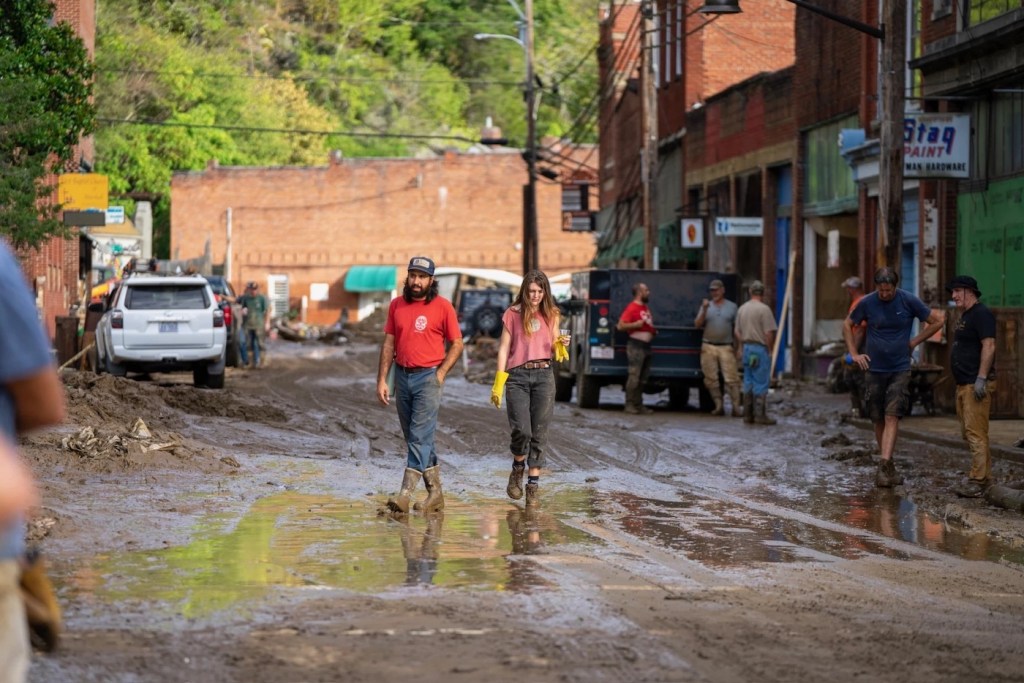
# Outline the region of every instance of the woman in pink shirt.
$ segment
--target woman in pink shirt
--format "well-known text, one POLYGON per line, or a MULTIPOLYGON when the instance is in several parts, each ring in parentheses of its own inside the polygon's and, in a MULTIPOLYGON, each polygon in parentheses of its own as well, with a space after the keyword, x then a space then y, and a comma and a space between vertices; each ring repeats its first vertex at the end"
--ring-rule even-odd
POLYGON ((564 348, 569 342, 568 335, 559 335, 560 312, 555 303, 547 275, 535 269, 525 275, 517 296, 503 316, 503 328, 499 344, 496 378, 492 389, 491 400, 497 409, 501 407, 503 387, 506 394, 506 405, 511 431, 510 449, 514 459, 506 491, 511 499, 519 500, 524 495, 523 478, 525 470, 529 467, 528 480, 525 489, 527 507, 539 503, 538 490, 540 471, 544 463, 544 451, 547 429, 553 413, 555 386, 551 357, 558 343, 564 348))

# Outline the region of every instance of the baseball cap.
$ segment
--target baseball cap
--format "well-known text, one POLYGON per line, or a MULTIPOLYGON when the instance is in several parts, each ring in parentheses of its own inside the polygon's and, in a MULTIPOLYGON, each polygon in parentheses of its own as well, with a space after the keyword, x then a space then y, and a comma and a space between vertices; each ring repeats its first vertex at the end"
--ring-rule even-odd
POLYGON ((719 289, 724 289, 724 283, 719 279, 714 279, 709 283, 708 290, 719 289))
POLYGON ((765 289, 765 285, 759 280, 755 280, 747 287, 751 293, 764 293, 765 289))
POLYGON ((960 288, 973 290, 977 297, 981 297, 981 292, 978 288, 978 283, 974 277, 963 275, 956 275, 946 287, 946 291, 951 291, 956 288, 960 288))
POLYGON ((248 289, 254 289, 258 288, 258 283, 255 281, 248 281, 246 285, 247 290, 248 289))
POLYGON ((844 281, 841 285, 841 287, 848 288, 862 288, 863 284, 862 280, 856 276, 851 276, 844 281))
POLYGON ((428 257, 420 256, 411 258, 407 269, 410 271, 415 270, 423 272, 430 276, 434 276, 435 266, 434 261, 428 257))

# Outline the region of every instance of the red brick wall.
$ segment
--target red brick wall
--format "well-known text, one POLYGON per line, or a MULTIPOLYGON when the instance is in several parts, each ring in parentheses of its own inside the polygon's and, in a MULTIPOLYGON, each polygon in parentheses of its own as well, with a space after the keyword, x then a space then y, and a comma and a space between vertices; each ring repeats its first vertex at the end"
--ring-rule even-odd
MULTIPOLYGON (((467 154, 451 153, 435 159, 388 158, 343 160, 321 167, 264 168, 209 167, 204 171, 175 173, 171 183, 171 258, 187 258, 201 255, 208 238, 214 263, 224 263, 226 250, 226 209, 232 208, 232 283, 238 290, 246 280, 264 280, 268 274, 288 274, 292 299, 308 294, 310 283, 329 282, 329 301, 310 304, 309 322, 332 323, 343 305, 353 310, 356 298, 343 290, 344 275, 351 265, 406 265, 411 255, 426 254, 440 265, 501 269, 522 272, 522 187, 526 180, 525 165, 517 149, 500 153, 467 154)), ((586 268, 595 254, 593 234, 561 231, 561 185, 539 180, 538 185, 539 266, 550 275, 586 268)))
POLYGON ((599 124, 601 169, 600 206, 612 205, 620 198, 636 191, 639 180, 639 155, 641 139, 641 128, 639 86, 639 53, 641 20, 639 14, 639 5, 616 2, 611 9, 613 13, 605 16, 600 26, 599 75, 602 90, 599 124))

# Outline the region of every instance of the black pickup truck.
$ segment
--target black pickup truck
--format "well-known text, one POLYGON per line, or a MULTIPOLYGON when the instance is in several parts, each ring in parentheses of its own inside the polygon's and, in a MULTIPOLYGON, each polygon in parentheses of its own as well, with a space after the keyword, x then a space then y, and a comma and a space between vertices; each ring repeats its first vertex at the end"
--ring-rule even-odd
POLYGON ((556 401, 570 401, 575 385, 577 402, 582 409, 598 407, 601 386, 624 385, 627 378, 626 334, 615 329, 619 317, 633 297, 632 288, 635 283, 645 282, 651 290, 649 305, 658 333, 652 341, 652 365, 644 393, 659 393, 668 389, 670 406, 678 410, 687 405, 691 387, 699 388, 701 410, 712 410, 713 403, 703 384, 700 362, 702 331, 693 325, 702 300, 709 296, 708 285, 714 278, 724 281, 727 298, 738 303, 738 275, 705 271, 597 269, 573 274, 569 300, 560 304, 572 337, 569 360, 558 365, 556 372, 556 401))

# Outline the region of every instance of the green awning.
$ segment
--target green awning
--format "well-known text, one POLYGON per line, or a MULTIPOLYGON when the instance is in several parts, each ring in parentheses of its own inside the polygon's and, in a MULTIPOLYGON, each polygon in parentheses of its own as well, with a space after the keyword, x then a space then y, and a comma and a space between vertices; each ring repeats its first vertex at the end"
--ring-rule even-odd
POLYGON ((397 288, 397 266, 351 266, 345 277, 344 287, 347 292, 389 292, 397 288))

